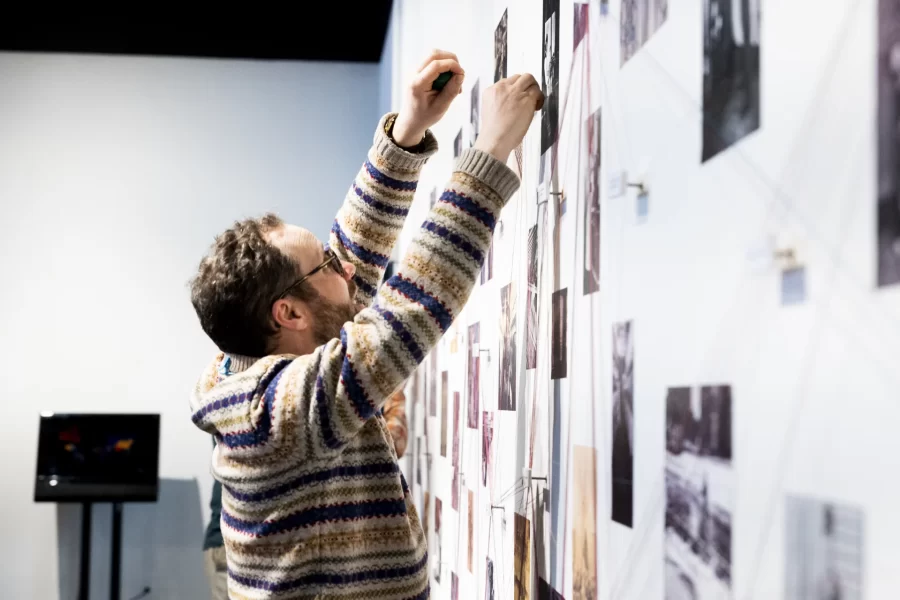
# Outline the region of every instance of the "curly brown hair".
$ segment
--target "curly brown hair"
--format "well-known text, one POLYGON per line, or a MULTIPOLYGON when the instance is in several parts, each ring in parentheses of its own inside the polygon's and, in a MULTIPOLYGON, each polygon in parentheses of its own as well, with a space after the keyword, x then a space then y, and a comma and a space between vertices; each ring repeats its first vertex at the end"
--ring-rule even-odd
MULTIPOLYGON (((267 233, 285 224, 277 215, 269 213, 258 219, 246 219, 235 223, 233 227, 217 236, 208 253, 200 263, 197 275, 190 282, 191 300, 203 329, 220 350, 227 353, 256 357, 265 356, 271 351, 279 329, 271 314, 271 306, 280 294, 298 278, 300 267, 297 262, 267 240, 267 233)), ((292 289, 289 295, 308 302, 318 296, 313 288, 305 283, 292 289)))

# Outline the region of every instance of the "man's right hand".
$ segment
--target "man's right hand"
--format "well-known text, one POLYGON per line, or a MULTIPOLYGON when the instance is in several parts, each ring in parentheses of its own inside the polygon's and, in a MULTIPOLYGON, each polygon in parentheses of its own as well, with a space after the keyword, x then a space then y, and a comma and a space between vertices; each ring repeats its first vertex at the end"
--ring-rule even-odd
POLYGON ((482 128, 474 147, 490 154, 502 162, 506 162, 510 154, 522 141, 530 126, 536 111, 542 108, 544 101, 544 96, 535 78, 529 74, 517 75, 501 80, 485 90, 482 105, 482 128))

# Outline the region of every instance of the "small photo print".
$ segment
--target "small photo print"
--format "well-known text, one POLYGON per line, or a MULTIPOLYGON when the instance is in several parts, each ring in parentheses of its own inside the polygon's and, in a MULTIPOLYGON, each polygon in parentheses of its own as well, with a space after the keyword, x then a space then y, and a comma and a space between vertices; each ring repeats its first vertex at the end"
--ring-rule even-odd
POLYGON ((704 0, 703 140, 702 163, 706 161, 760 128, 760 0, 704 0))
POLYGON ((598 593, 598 581, 596 551, 597 522, 596 515, 596 449, 589 447, 575 445, 574 450, 574 501, 575 519, 573 525, 573 600, 594 600, 598 593))
POLYGON ((486 559, 486 574, 485 591, 484 600, 495 600, 494 587, 494 565, 492 560, 488 557, 486 559))
POLYGON ((473 573, 474 536, 474 495, 472 490, 468 490, 468 559, 467 564, 469 573, 473 573))
POLYGON ((452 508, 458 511, 459 497, 459 422, 460 394, 454 391, 454 414, 453 419, 454 423, 453 436, 452 464, 453 470, 452 497, 452 508))
POLYGON ((480 273, 480 284, 483 285, 492 278, 493 259, 494 249, 494 239, 492 233, 491 239, 491 243, 488 249, 488 251, 480 273))
POLYGON ((588 166, 584 188, 586 192, 584 215, 584 253, 583 296, 594 293, 600 290, 600 209, 601 125, 601 110, 599 109, 587 119, 587 144, 588 166))
POLYGON ((531 529, 529 519, 516 512, 514 520, 514 600, 530 600, 531 571, 530 566, 531 529))
POLYGON ((434 558, 434 575, 435 581, 439 584, 441 581, 442 563, 441 565, 442 555, 441 531, 442 513, 442 504, 441 499, 436 497, 435 500, 435 537, 436 535, 434 558))
MULTIPOLYGON (((668 6, 668 0, 622 0, 621 8, 620 37, 620 46, 621 66, 634 56, 637 52, 663 24, 667 18, 668 6)), ((603 12, 603 5, 600 10, 603 12)))
POLYGON ((511 283, 501 289, 501 308, 500 335, 501 343, 499 397, 499 410, 516 411, 516 335, 517 331, 516 320, 516 298, 514 284, 511 283))
POLYGON ((494 81, 495 83, 507 77, 507 56, 508 50, 507 43, 508 9, 504 12, 495 31, 494 40, 494 81))
POLYGON ((451 572, 451 600, 458 600, 459 586, 458 576, 455 572, 451 572))
POLYGON ((551 372, 551 380, 561 379, 567 377, 567 289, 562 289, 552 294, 552 329, 551 333, 552 341, 551 372))
POLYGON ((577 48, 579 44, 584 37, 588 29, 589 5, 586 1, 585 3, 576 3, 574 6, 574 25, 573 46, 573 50, 577 48))
POLYGON ((493 414, 486 411, 483 413, 482 444, 482 476, 483 486, 487 487, 488 483, 488 476, 491 471, 492 455, 493 423, 493 414))
POLYGON ((537 237, 538 225, 529 228, 527 239, 528 281, 526 304, 526 370, 535 369, 537 364, 538 294, 538 266, 537 237))
POLYGON ((692 598, 696 600, 732 598, 731 542, 734 483, 732 464, 731 387, 722 385, 701 387, 698 396, 694 388, 669 388, 666 403, 666 492, 665 525, 665 590, 667 598, 692 598))
POLYGON ((462 152, 462 129, 460 129, 454 141, 454 158, 458 158, 462 152))
POLYGON ((806 271, 805 267, 797 267, 784 270, 782 273, 781 288, 781 297, 782 305, 794 305, 804 303, 806 298, 806 287, 805 283, 806 271))
POLYGON ((822 599, 859 600, 863 599, 863 551, 864 517, 861 509, 811 498, 789 496, 786 500, 786 569, 786 589, 785 598, 800 600, 818 600, 822 599))
POLYGON ((468 327, 468 374, 467 386, 468 406, 467 426, 470 428, 477 428, 477 416, 479 408, 479 396, 480 392, 479 388, 480 370, 480 327, 479 323, 474 323, 468 327))
POLYGON ((470 124, 469 147, 472 147, 477 140, 480 126, 480 99, 479 80, 476 80, 472 88, 471 93, 470 124))
POLYGON ((545 101, 541 115, 541 154, 545 153, 557 140, 559 123, 559 26, 560 4, 559 0, 543 0, 543 34, 542 87, 545 97, 545 101))
POLYGON ((879 0, 878 14, 877 95, 878 100, 877 133, 878 154, 877 263, 877 286, 882 287, 900 284, 900 2, 896 0, 879 0))
POLYGON ((613 324, 613 369, 612 402, 613 406, 612 425, 612 520, 628 527, 633 527, 633 480, 634 458, 634 409, 633 405, 634 385, 634 351, 632 321, 613 324))
POLYGON ((447 457, 447 437, 448 415, 448 400, 447 377, 447 372, 443 371, 441 377, 442 381, 441 402, 441 427, 440 452, 442 457, 447 457))
POLYGON ((429 412, 430 416, 435 417, 437 416, 437 403, 438 399, 437 384, 437 364, 438 360, 437 355, 437 348, 436 346, 430 355, 429 362, 428 380, 429 392, 429 412))
POLYGON ((436 188, 433 188, 430 194, 430 208, 433 208, 435 205, 438 197, 436 188))

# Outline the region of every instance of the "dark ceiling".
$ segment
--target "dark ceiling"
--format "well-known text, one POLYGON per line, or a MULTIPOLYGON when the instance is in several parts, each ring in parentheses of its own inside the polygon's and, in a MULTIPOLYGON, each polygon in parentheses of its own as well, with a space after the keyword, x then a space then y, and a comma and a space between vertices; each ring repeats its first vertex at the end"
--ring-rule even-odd
POLYGON ((366 0, 357 2, 315 2, 315 10, 303 11, 307 3, 299 4, 292 10, 246 9, 229 14, 219 8, 200 18, 157 10, 140 15, 133 12, 127 16, 107 15, 87 18, 84 14, 68 19, 55 18, 54 11, 30 15, 7 13, 0 22, 0 51, 57 52, 286 60, 379 62, 381 56, 392 4, 391 0, 366 0))

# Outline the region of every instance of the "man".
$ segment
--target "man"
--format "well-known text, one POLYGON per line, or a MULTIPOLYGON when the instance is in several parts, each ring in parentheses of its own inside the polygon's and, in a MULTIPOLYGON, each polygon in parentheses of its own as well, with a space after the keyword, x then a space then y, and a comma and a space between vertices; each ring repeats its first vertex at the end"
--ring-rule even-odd
POLYGON ((399 115, 386 115, 377 128, 373 146, 333 225, 328 248, 301 227, 287 225, 273 215, 241 221, 218 237, 192 283, 192 301, 204 330, 221 350, 197 384, 191 400, 194 424, 217 439, 212 458, 212 473, 222 484, 222 531, 226 548, 230 598, 349 598, 392 599, 429 597, 427 543, 380 410, 447 330, 467 301, 487 250, 495 221, 520 182, 504 162, 523 138, 544 97, 532 75, 513 76, 485 91, 482 132, 475 147, 462 152, 448 187, 419 230, 396 273, 375 293, 412 201, 418 174, 438 145, 428 129, 441 118, 462 88, 464 73, 453 54, 435 51, 418 71, 399 115), (441 92, 431 90, 431 83, 446 70, 455 74, 441 92))

